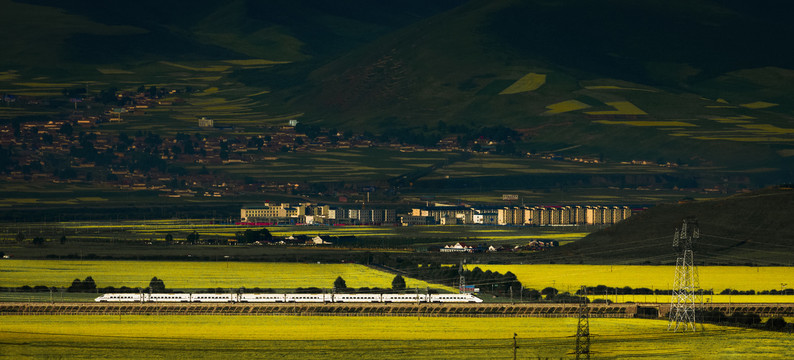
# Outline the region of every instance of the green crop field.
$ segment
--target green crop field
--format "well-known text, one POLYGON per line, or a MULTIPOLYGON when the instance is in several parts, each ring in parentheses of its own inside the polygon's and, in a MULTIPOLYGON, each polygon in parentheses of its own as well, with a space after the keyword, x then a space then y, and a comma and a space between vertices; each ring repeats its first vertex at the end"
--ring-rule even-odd
MULTIPOLYGON (((261 180, 273 180, 288 181, 298 179, 311 182, 318 181, 324 181, 383 180, 428 167, 436 163, 447 161, 458 154, 450 152, 401 152, 390 149, 344 149, 320 152, 302 152, 273 154, 270 159, 243 164, 211 165, 205 167, 209 170, 239 177, 251 177, 261 180)), ((188 166, 187 168, 197 170, 202 166, 188 166)))
MULTIPOLYGON (((476 265, 484 271, 489 270, 504 273, 509 271, 515 274, 525 287, 540 289, 551 286, 561 291, 576 291, 583 285, 590 287, 601 285, 613 287, 624 287, 658 289, 673 289, 675 266, 590 265, 476 265)), ((707 266, 698 266, 701 289, 712 289, 718 293, 725 289, 764 291, 774 289, 781 290, 781 284, 794 285, 790 284, 794 276, 794 268, 788 267, 707 266)))
MULTIPOLYGON (((412 239, 408 244, 443 244, 460 240, 493 243, 508 243, 519 244, 528 242, 533 239, 552 239, 564 243, 577 240, 587 235, 587 229, 578 227, 553 228, 489 226, 443 226, 439 225, 402 227, 388 226, 302 226, 281 225, 265 227, 275 236, 305 235, 312 236, 324 234, 335 236, 355 236, 359 238, 401 238, 412 239)), ((171 234, 175 240, 184 240, 186 236, 194 231, 198 232, 203 238, 214 238, 227 239, 247 230, 260 230, 263 226, 247 226, 224 224, 215 224, 208 220, 194 219, 166 219, 160 220, 59 222, 17 223, 3 223, 0 240, 12 240, 20 232, 31 238, 35 236, 42 236, 54 242, 64 233, 72 240, 94 240, 109 241, 118 240, 141 241, 163 241, 167 234, 171 234)), ((99 201, 93 198, 84 201, 99 201)))
MULTIPOLYGON (((0 353, 9 358, 207 358, 352 359, 513 359, 512 334, 517 333, 517 358, 567 358, 572 356, 577 322, 576 318, 448 318, 244 316, 234 317, 202 316, 4 316, 0 337, 0 353)), ((675 359, 786 358, 794 343, 794 338, 786 334, 706 325, 705 332, 694 334, 673 333, 666 331, 667 321, 625 319, 590 319, 591 356, 602 359, 642 358, 647 359, 675 359)))
MULTIPOLYGON (((146 287, 153 276, 163 280, 168 289, 190 289, 255 287, 279 289, 292 289, 303 287, 331 288, 336 278, 340 275, 345 280, 348 287, 371 287, 390 288, 394 275, 374 270, 358 264, 316 264, 282 263, 210 262, 130 261, 29 260, 5 260, 0 262, 0 287, 16 287, 24 285, 69 286, 74 279, 83 279, 90 275, 96 282, 98 287, 115 286, 146 287)), ((454 291, 455 289, 440 285, 431 284, 413 279, 406 279, 406 287, 423 289, 430 287, 447 291, 454 291)))

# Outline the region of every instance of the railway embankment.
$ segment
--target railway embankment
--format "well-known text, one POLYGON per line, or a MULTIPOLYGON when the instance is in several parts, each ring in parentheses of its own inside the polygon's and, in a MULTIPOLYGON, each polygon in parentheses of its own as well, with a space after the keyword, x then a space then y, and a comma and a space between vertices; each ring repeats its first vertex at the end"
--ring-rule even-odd
MULTIPOLYGON (((0 315, 282 315, 305 316, 408 316, 433 317, 578 317, 578 304, 500 304, 496 303, 476 304, 450 304, 404 303, 396 304, 332 303, 262 304, 240 303, 1 303, 0 308, 0 315)), ((607 305, 593 304, 588 307, 592 317, 627 318, 635 317, 637 306, 633 304, 617 304, 607 305)))
MULTIPOLYGON (((216 303, 43 303, 6 302, 0 304, 0 315, 251 315, 256 316, 279 315, 306 316, 406 316, 429 317, 577 317, 579 309, 577 304, 520 303, 443 304, 411 303, 389 304, 371 303, 292 303, 284 304, 216 303)), ((654 318, 667 317, 670 304, 650 304, 620 303, 618 304, 588 304, 588 312, 592 318, 654 318)), ((794 316, 794 304, 726 304, 711 303, 702 305, 702 311, 719 311, 726 314, 739 313, 750 313, 765 317, 783 316, 788 317, 794 316)))

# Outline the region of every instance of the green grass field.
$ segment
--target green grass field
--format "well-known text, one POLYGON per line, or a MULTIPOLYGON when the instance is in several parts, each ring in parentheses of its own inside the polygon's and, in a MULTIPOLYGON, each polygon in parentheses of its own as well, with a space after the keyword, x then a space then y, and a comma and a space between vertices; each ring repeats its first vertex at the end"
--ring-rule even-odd
MULTIPOLYGON (((355 288, 366 287, 390 288, 393 275, 375 270, 356 264, 320 264, 223 262, 114 261, 44 260, 2 260, 0 264, 0 273, 4 275, 0 281, 0 286, 9 287, 45 285, 58 287, 69 286, 74 279, 90 276, 94 279, 98 287, 112 286, 147 287, 152 277, 162 279, 168 289, 190 289, 255 287, 291 290, 300 287, 332 288, 335 279, 339 276, 346 280, 346 286, 355 288)), ((406 279, 407 288, 424 288, 429 287, 454 292, 453 288, 412 279, 406 279)))
MULTIPOLYGON (((409 227, 391 226, 304 226, 280 225, 265 227, 275 236, 305 235, 312 236, 324 234, 335 236, 353 236, 364 239, 381 238, 394 239, 403 238, 412 240, 405 242, 405 246, 414 245, 446 244, 457 241, 524 244, 533 239, 551 239, 564 243, 577 240, 587 235, 587 228, 574 227, 554 228, 487 226, 413 226, 409 227)), ((88 240, 111 241, 116 240, 139 241, 163 241, 167 234, 171 234, 175 240, 184 240, 187 235, 196 230, 204 239, 214 238, 226 239, 235 237, 236 233, 248 230, 260 230, 262 226, 247 226, 223 224, 214 224, 211 220, 193 219, 163 219, 165 220, 86 221, 35 223, 5 223, 0 236, 0 240, 13 240, 20 231, 29 238, 36 236, 43 236, 54 244, 63 233, 73 240, 88 240)))
MULTIPOLYGON (((272 154, 273 160, 263 160, 245 164, 212 165, 205 167, 209 170, 238 177, 252 177, 259 180, 267 180, 290 181, 298 178, 311 182, 319 181, 328 182, 335 181, 384 180, 430 166, 437 163, 446 161, 458 154, 449 152, 414 152, 406 153, 391 149, 339 149, 319 153, 315 152, 300 152, 272 154)), ((202 166, 190 165, 188 169, 198 170, 202 166)))
MULTIPOLYGON (((547 319, 537 318, 448 318, 241 316, 237 317, 199 316, 4 316, 0 337, 0 353, 9 358, 211 358, 352 359, 513 359, 512 334, 517 333, 518 358, 568 358, 572 356, 577 322, 574 318, 547 319)), ((705 359, 786 358, 794 342, 794 338, 786 334, 706 325, 703 333, 689 334, 667 332, 667 321, 624 319, 590 319, 591 356, 602 359, 642 358, 647 359, 705 359)))

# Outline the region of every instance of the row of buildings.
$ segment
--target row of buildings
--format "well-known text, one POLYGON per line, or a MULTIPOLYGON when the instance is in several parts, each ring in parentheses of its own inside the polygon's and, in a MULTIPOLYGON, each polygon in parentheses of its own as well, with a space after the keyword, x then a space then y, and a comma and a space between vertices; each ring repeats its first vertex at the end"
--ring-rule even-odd
POLYGON ((412 209, 410 214, 397 216, 396 210, 387 208, 345 208, 309 203, 296 204, 282 203, 257 206, 249 206, 241 208, 240 220, 244 223, 265 223, 274 224, 283 223, 306 224, 400 224, 405 226, 412 225, 460 225, 469 224, 492 225, 545 226, 584 225, 610 225, 631 217, 634 210, 627 206, 513 206, 501 207, 437 206, 412 209))
POLYGON ((592 205, 588 206, 518 206, 496 207, 476 207, 440 206, 412 209, 412 213, 403 219, 403 223, 420 224, 425 224, 429 222, 445 225, 463 224, 504 225, 526 225, 543 226, 566 225, 610 225, 626 219, 633 214, 634 210, 627 206, 613 206, 592 205))
POLYGON ((272 204, 267 204, 260 206, 249 206, 241 208, 240 220, 244 223, 290 223, 311 225, 316 224, 397 224, 396 210, 383 208, 375 209, 347 208, 334 207, 327 205, 321 205, 310 203, 288 204, 290 203, 272 204))

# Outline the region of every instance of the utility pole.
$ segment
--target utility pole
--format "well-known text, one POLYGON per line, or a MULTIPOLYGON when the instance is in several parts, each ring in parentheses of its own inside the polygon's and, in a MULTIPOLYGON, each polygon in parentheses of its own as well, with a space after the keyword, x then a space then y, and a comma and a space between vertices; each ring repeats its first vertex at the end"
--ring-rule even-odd
POLYGON ((459 291, 460 293, 464 293, 466 283, 465 280, 464 272, 465 260, 461 260, 459 268, 459 291))
POLYGON ((517 358, 517 347, 518 349, 517 343, 516 336, 517 338, 517 333, 514 333, 513 340, 513 360, 516 360, 517 358))
POLYGON ((684 332, 688 330, 697 331, 696 304, 702 303, 702 292, 699 288, 698 270, 694 262, 693 252, 694 244, 699 238, 699 230, 697 220, 693 218, 685 218, 683 222, 681 229, 676 229, 673 241, 673 248, 679 255, 676 262, 675 278, 670 308, 668 330, 677 331, 681 328, 684 332))
POLYGON ((589 308, 587 304, 587 290, 586 286, 581 286, 581 294, 578 312, 578 323, 576 337, 576 350, 575 354, 577 360, 584 359, 590 359, 590 350, 589 352, 590 344, 589 321, 589 308))

